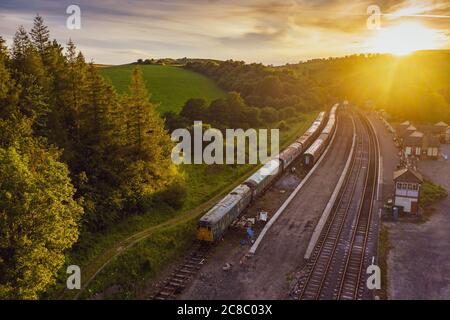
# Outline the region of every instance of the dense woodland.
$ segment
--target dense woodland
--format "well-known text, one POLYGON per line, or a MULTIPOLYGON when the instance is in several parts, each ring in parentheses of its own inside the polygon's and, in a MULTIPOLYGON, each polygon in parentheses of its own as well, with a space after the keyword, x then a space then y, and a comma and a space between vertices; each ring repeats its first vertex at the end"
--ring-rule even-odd
POLYGON ((297 112, 302 112, 324 108, 335 99, 347 99, 359 106, 386 110, 393 118, 400 120, 406 119, 418 122, 435 122, 443 120, 450 122, 450 50, 440 51, 420 51, 407 56, 399 57, 386 54, 358 54, 339 58, 315 59, 297 64, 289 64, 279 67, 265 66, 261 64, 246 64, 240 61, 187 60, 185 67, 206 75, 215 80, 220 87, 227 91, 236 91, 241 95, 247 105, 261 110, 270 108, 279 111, 287 107, 292 108, 297 112))
POLYGON ((99 76, 94 65, 87 63, 71 40, 65 49, 55 41, 50 41, 49 31, 38 15, 30 32, 21 27, 17 30, 11 49, 6 48, 4 39, 0 38, 0 298, 37 298, 54 280, 55 274, 64 262, 64 252, 75 244, 79 238, 106 228, 129 215, 147 211, 156 203, 166 201, 176 207, 182 199, 183 182, 170 159, 171 145, 170 137, 164 128, 164 123, 149 101, 149 95, 138 69, 134 70, 127 94, 118 96, 112 86, 99 76))
MULTIPOLYGON (((218 86, 228 93, 226 98, 214 100, 209 104, 203 99, 191 99, 187 101, 179 115, 169 112, 164 115, 168 130, 188 126, 195 120, 200 120, 220 129, 231 127, 236 128, 252 128, 266 126, 301 115, 303 113, 326 108, 334 99, 316 79, 302 75, 298 76, 294 71, 266 66, 259 64, 247 64, 242 61, 235 61, 231 60, 225 61, 190 59, 183 58, 175 61, 186 68, 203 74, 214 80, 218 86)), ((144 64, 159 63, 157 60, 138 60, 137 64, 144 64)))

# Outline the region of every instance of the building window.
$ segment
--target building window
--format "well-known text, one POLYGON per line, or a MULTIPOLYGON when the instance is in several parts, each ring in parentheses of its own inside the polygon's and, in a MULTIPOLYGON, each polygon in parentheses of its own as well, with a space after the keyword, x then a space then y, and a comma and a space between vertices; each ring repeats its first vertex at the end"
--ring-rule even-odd
POLYGON ((405 154, 407 155, 411 155, 412 154, 412 150, 411 147, 406 147, 405 154))
POLYGON ((413 184, 408 184, 408 190, 413 190, 413 184))

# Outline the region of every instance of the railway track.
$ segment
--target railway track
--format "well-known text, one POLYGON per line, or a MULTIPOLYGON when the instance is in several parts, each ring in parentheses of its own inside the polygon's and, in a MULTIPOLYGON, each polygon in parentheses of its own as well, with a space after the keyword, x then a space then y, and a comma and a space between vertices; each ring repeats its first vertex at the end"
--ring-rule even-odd
POLYGON ((359 114, 356 124, 357 131, 355 151, 351 160, 350 168, 328 219, 310 258, 302 270, 299 280, 292 293, 295 298, 302 299, 361 299, 364 291, 362 277, 367 260, 366 251, 370 232, 370 222, 372 218, 372 209, 376 186, 378 155, 374 135, 365 117, 359 114))
POLYGON ((185 288, 200 269, 202 265, 206 262, 208 252, 211 246, 207 244, 196 241, 192 247, 190 252, 171 274, 159 285, 156 291, 151 298, 153 300, 166 300, 175 299, 185 288))

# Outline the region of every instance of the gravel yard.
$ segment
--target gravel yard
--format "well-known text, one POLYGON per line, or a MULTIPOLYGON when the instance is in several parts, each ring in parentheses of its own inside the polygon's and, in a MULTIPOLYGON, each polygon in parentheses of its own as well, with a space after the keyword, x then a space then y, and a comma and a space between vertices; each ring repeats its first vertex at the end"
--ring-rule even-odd
MULTIPOLYGON (((388 270, 388 299, 450 299, 450 197, 447 198, 434 205, 435 210, 431 217, 424 223, 400 222, 393 222, 385 223, 389 230, 389 243, 391 247, 387 260, 388 270)), ((450 160, 428 160, 419 162, 419 171, 426 177, 450 191, 450 160)), ((444 153, 450 154, 450 145, 443 146, 444 153)))

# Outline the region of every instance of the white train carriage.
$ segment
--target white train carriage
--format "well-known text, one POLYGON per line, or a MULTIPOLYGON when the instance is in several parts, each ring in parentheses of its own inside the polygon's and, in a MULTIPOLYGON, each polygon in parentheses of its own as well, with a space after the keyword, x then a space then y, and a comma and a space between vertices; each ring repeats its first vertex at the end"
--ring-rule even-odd
POLYGON ((265 189, 270 186, 271 183, 281 174, 282 170, 282 165, 280 165, 281 161, 278 159, 273 159, 269 161, 243 183, 252 189, 252 197, 255 198, 264 192, 265 189))
POLYGON ((320 133, 320 131, 324 124, 326 119, 326 112, 320 112, 318 116, 313 123, 308 129, 301 137, 296 140, 296 142, 301 144, 302 146, 303 151, 310 147, 313 142, 320 133))
POLYGON ((333 135, 336 129, 337 120, 336 115, 339 105, 335 104, 332 108, 329 115, 327 123, 319 136, 309 148, 303 153, 302 157, 302 161, 303 165, 307 168, 313 167, 323 153, 330 142, 333 135))
POLYGON ((230 193, 205 214, 199 221, 197 227, 197 239, 203 241, 212 242, 220 239, 223 234, 231 224, 249 204, 252 198, 252 190, 246 185, 239 185, 230 193))
POLYGON ((333 135, 334 131, 336 127, 336 120, 335 116, 330 116, 329 120, 327 124, 324 128, 321 134, 324 134, 333 135))
POLYGON ((307 168, 310 168, 314 166, 314 165, 320 157, 326 147, 326 139, 327 135, 321 135, 321 136, 314 141, 314 142, 303 155, 302 157, 302 161, 303 165, 307 168))

